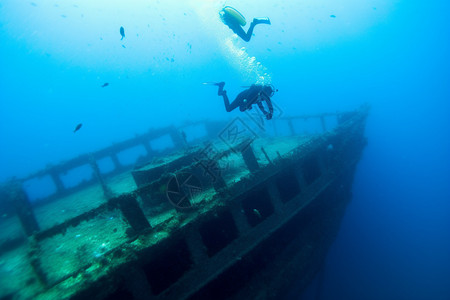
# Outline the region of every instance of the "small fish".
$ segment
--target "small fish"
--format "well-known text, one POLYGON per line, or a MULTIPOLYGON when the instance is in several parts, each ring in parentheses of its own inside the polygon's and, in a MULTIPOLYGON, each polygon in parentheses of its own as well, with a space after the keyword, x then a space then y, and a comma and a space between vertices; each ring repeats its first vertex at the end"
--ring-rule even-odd
POLYGON ((102 85, 100 86, 103 88, 109 85, 109 83, 105 82, 107 83, 105 83, 102 85))
POLYGON ((257 209, 253 209, 253 213, 260 219, 262 219, 262 217, 260 213, 257 209))
POLYGON ((124 29, 123 27, 122 27, 120 27, 120 33, 122 37, 121 39, 122 41, 125 36, 124 29))
POLYGON ((330 15, 331 18, 336 18, 336 16, 334 15, 330 15))
POLYGON ((82 123, 79 123, 75 128, 74 133, 78 131, 82 126, 82 123))

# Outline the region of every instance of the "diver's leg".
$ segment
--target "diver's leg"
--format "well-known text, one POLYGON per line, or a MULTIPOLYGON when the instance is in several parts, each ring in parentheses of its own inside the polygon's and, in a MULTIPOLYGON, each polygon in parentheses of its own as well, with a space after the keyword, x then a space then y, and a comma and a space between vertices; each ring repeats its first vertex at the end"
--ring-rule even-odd
POLYGON ((224 91, 220 94, 223 98, 225 107, 227 112, 230 112, 231 111, 230 106, 229 98, 228 97, 226 91, 224 91))
POLYGON ((224 101, 225 107, 227 112, 230 112, 239 106, 240 102, 235 99, 230 105, 229 99, 225 90, 222 94, 224 101))
POLYGON ((270 25, 271 23, 269 19, 270 18, 254 18, 246 34, 245 33, 245 37, 246 38, 242 37, 246 42, 250 41, 251 37, 253 33, 254 27, 259 24, 266 24, 270 25))
POLYGON ((219 87, 218 91, 218 95, 223 97, 225 106, 227 112, 229 112, 233 110, 237 107, 239 106, 238 101, 234 101, 230 104, 227 94, 226 90, 223 89, 225 84, 225 82, 221 82, 217 83, 214 84, 219 87))
POLYGON ((239 106, 240 102, 236 99, 230 104, 229 99, 225 90, 224 89, 220 95, 223 97, 224 101, 225 108, 227 112, 230 112, 239 106))
POLYGON ((237 35, 245 41, 248 42, 250 40, 251 34, 249 37, 248 35, 243 29, 240 25, 235 26, 231 27, 230 27, 236 35, 237 35))

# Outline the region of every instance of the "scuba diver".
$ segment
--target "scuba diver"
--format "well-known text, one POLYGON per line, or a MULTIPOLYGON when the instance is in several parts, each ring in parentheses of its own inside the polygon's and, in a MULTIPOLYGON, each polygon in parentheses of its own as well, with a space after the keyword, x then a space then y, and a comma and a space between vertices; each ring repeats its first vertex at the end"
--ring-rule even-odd
POLYGON ((267 120, 271 119, 273 115, 273 107, 271 99, 276 90, 272 85, 260 85, 254 84, 245 90, 238 94, 234 101, 230 103, 228 98, 227 93, 224 89, 225 82, 221 82, 217 83, 204 83, 206 84, 210 84, 218 86, 218 95, 223 97, 225 106, 227 112, 230 112, 239 106, 241 112, 252 109, 252 104, 257 104, 262 113, 264 114, 267 120), (267 105, 269 112, 265 111, 262 101, 265 101, 267 105))
POLYGON ((220 16, 223 23, 228 26, 231 30, 245 41, 248 42, 250 41, 253 31, 254 27, 259 24, 266 24, 271 25, 269 18, 254 18, 247 32, 243 30, 242 26, 245 26, 247 22, 242 14, 235 9, 229 6, 225 6, 220 12, 220 16))

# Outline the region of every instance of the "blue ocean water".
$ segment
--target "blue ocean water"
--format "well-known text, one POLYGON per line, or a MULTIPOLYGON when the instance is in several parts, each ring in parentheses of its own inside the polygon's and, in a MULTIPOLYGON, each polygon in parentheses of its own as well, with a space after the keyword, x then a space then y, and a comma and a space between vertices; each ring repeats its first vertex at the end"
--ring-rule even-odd
MULTIPOLYGON (((339 235, 328 256, 321 285, 320 299, 450 299, 450 132, 450 39, 449 4, 443 1, 424 3, 418 1, 344 0, 338 3, 331 1, 224 1, 130 1, 119 3, 108 1, 58 1, 36 0, 22 2, 2 0, 0 6, 0 182, 14 176, 22 177, 47 165, 104 147, 155 127, 181 123, 186 120, 229 118, 215 89, 200 83, 210 81, 224 81, 230 94, 237 94, 243 87, 260 80, 274 85, 280 90, 273 98, 286 114, 302 114, 348 110, 369 102, 372 108, 366 131, 368 143, 356 174, 353 190, 354 198, 347 210, 339 235), (225 4, 238 8, 247 18, 269 15, 272 25, 257 25, 250 43, 238 40, 218 17, 218 12, 225 4), (123 25, 126 37, 122 41, 119 29, 123 25), (84 124, 78 132, 72 133, 78 123, 84 124)), ((315 281, 305 295, 292 295, 293 299, 316 299, 315 281)))

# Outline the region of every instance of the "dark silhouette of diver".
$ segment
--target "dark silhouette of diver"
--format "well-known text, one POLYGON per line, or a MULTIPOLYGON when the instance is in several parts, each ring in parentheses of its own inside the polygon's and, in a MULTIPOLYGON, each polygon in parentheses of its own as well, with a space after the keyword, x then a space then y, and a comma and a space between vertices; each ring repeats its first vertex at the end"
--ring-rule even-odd
POLYGON ((273 113, 273 106, 271 100, 271 98, 276 90, 270 85, 260 85, 254 84, 245 90, 238 94, 234 101, 231 104, 227 95, 227 92, 223 89, 225 84, 223 81, 219 83, 209 83, 219 87, 218 95, 223 97, 225 106, 227 112, 230 112, 239 106, 241 112, 252 109, 252 104, 257 104, 262 113, 264 114, 267 120, 271 120, 273 113), (266 111, 263 105, 262 101, 265 101, 267 105, 269 112, 266 111))
POLYGON ((220 16, 223 23, 228 26, 231 30, 245 41, 249 43, 255 26, 259 24, 271 24, 269 18, 254 18, 247 32, 245 32, 242 26, 245 26, 246 22, 245 18, 235 9, 229 6, 225 6, 220 12, 220 16))

